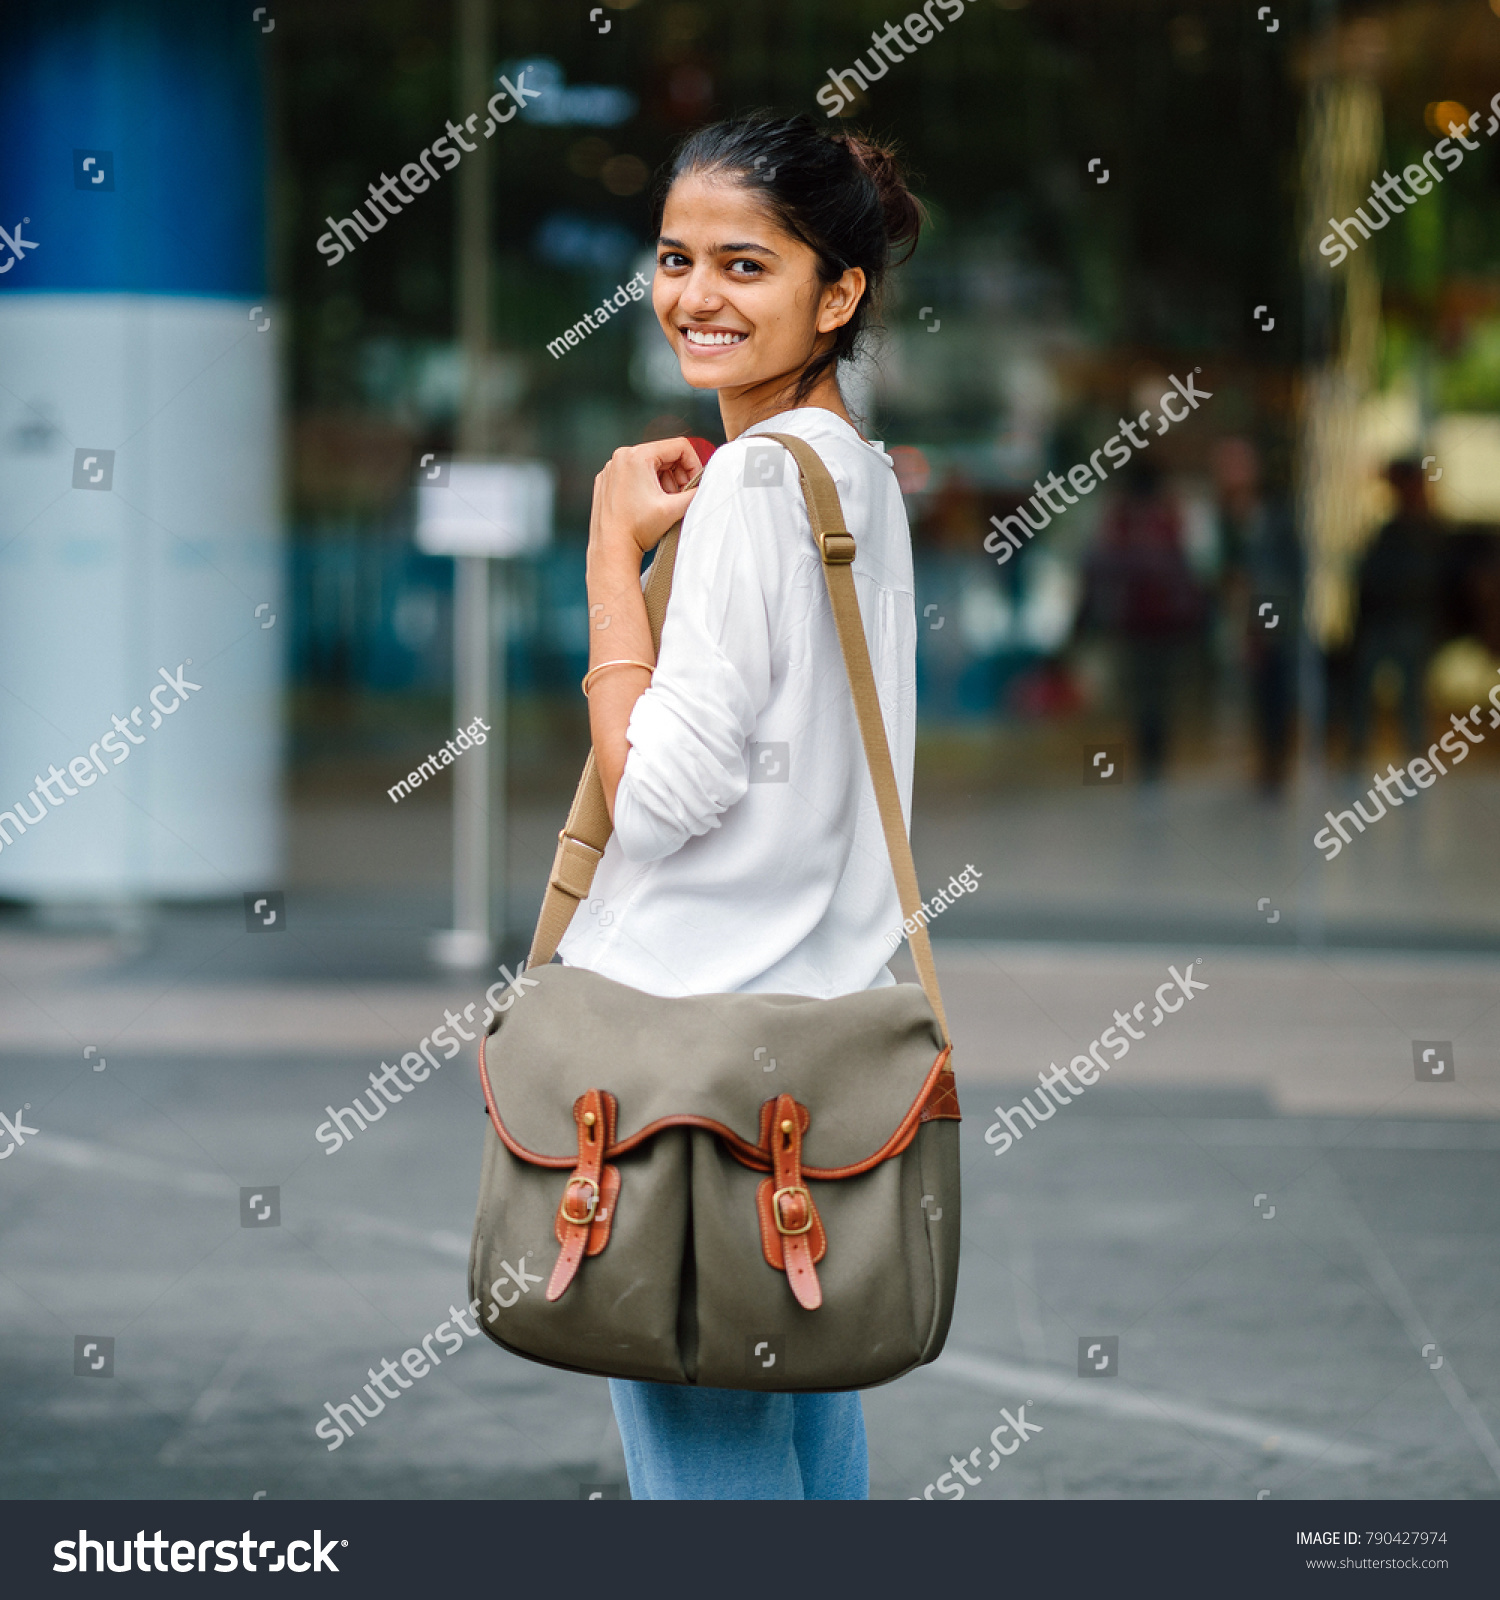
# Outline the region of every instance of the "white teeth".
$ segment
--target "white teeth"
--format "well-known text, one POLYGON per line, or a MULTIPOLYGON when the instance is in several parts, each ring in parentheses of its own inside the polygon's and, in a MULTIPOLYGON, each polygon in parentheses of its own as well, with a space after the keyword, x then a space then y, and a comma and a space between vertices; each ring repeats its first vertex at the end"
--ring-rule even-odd
POLYGON ((748 336, 741 333, 718 333, 687 329, 684 336, 689 344, 706 345, 726 345, 740 343, 748 336))

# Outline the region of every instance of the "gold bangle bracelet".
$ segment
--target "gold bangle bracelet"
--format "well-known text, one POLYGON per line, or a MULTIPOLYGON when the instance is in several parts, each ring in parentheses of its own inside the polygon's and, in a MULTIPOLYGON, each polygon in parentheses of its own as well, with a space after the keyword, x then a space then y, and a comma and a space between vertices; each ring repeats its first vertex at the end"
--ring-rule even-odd
POLYGON ((601 663, 588 670, 581 683, 582 691, 587 697, 592 681, 597 675, 610 668, 622 666, 637 667, 647 672, 648 676, 654 674, 654 667, 650 664, 635 659, 617 659, 601 663))

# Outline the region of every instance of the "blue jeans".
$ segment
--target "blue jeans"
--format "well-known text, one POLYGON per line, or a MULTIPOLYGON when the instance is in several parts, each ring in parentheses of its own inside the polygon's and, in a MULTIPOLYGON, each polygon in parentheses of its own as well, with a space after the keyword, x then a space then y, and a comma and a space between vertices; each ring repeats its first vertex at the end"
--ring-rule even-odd
POLYGON ((790 1394, 716 1389, 609 1379, 611 1397, 625 1453, 631 1495, 634 1500, 858 1500, 868 1499, 868 1452, 862 1409, 858 1392, 790 1394))

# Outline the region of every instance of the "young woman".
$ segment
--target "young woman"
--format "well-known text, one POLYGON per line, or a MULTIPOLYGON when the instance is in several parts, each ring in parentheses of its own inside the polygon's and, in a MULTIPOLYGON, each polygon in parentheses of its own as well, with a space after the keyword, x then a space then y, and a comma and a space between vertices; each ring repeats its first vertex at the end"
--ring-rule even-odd
MULTIPOLYGON (((858 551, 854 574, 903 802, 909 817, 915 722, 915 613, 909 531, 890 457, 860 435, 839 394, 836 363, 853 352, 896 245, 915 246, 921 213, 888 152, 854 136, 823 134, 809 119, 755 115, 703 128, 678 149, 659 202, 653 309, 690 385, 717 390, 726 439, 692 490, 699 462, 686 438, 619 449, 596 479, 586 565, 591 629, 591 667, 610 662, 589 684, 592 743, 614 827, 588 903, 559 948, 565 961, 657 995, 759 991, 827 998, 895 982, 884 964, 901 916, 819 560, 793 463, 782 445, 755 439, 773 429, 806 438, 833 474, 858 551), (654 655, 640 587, 641 557, 686 513, 659 658, 654 655)), ((634 1499, 866 1499, 867 1451, 859 1394, 770 1394, 610 1380, 634 1499)))

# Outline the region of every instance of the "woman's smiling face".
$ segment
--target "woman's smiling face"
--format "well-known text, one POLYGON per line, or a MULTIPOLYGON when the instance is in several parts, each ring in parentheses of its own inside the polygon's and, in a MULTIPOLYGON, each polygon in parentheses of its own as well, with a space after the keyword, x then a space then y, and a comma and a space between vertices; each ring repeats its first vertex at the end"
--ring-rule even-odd
POLYGON ((865 275, 856 268, 831 285, 819 279, 815 252, 775 223, 754 193, 730 176, 687 172, 673 183, 664 207, 653 288, 653 308, 679 361, 684 379, 694 388, 741 391, 797 375, 855 310, 865 275))

